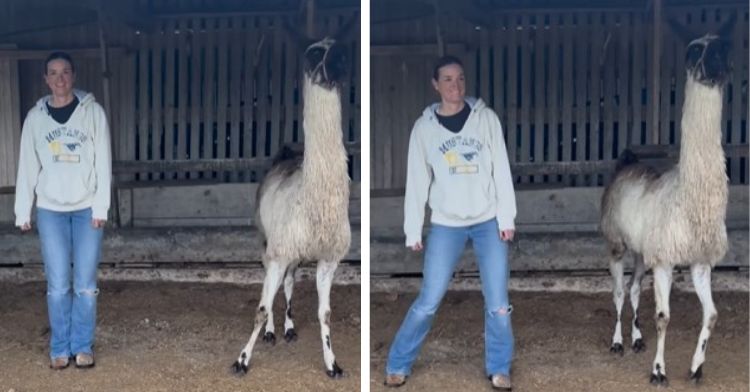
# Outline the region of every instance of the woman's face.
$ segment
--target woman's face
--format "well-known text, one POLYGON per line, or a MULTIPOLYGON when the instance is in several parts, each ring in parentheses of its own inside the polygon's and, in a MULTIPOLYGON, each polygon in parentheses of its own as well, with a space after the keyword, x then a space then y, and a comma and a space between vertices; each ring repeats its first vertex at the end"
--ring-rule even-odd
POLYGON ((45 81, 54 96, 65 97, 71 94, 75 80, 75 75, 69 62, 63 59, 56 59, 48 62, 45 77, 45 81))
POLYGON ((459 64, 449 64, 438 69, 438 80, 432 80, 433 86, 440 95, 443 102, 457 104, 464 101, 465 93, 465 81, 463 69, 459 64))

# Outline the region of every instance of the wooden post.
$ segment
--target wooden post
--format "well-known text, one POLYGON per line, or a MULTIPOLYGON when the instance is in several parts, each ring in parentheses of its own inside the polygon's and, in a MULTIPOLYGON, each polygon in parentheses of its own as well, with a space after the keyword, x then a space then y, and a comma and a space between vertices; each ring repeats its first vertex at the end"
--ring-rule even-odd
MULTIPOLYGON (((111 112, 112 108, 111 102, 110 85, 110 74, 104 29, 103 0, 97 1, 97 11, 99 35, 100 50, 102 69, 102 77, 105 113, 107 118, 107 121, 110 126, 110 138, 111 158, 113 161, 117 160, 115 144, 115 132, 113 132, 111 112)), ((113 209, 113 218, 115 227, 120 228, 119 197, 115 183, 113 180, 111 190, 113 209)))
POLYGON ((433 4, 435 13, 435 18, 436 38, 437 42, 438 56, 441 57, 445 55, 445 46, 442 34, 440 23, 440 10, 438 2, 440 0, 433 0, 433 4))
POLYGON ((652 78, 651 92, 652 118, 652 122, 653 126, 651 144, 659 144, 660 138, 660 129, 659 125, 660 111, 659 107, 661 59, 662 25, 662 0, 653 0, 653 31, 652 64, 651 70, 652 78))
POLYGON ((308 38, 315 38, 315 0, 307 0, 306 19, 306 33, 308 38))

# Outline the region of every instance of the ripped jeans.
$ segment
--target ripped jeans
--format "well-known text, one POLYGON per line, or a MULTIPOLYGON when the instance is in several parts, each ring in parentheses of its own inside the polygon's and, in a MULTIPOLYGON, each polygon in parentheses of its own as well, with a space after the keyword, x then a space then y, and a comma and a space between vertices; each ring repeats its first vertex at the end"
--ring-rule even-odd
POLYGON ((484 299, 485 331, 485 370, 488 377, 495 374, 510 375, 510 371, 514 345, 510 314, 512 310, 508 297, 508 281, 509 277, 508 256, 508 244, 500 239, 496 219, 466 227, 450 227, 433 224, 426 242, 422 289, 409 310, 390 348, 386 366, 386 374, 410 375, 413 364, 430 329, 434 316, 447 289, 456 265, 460 259, 468 239, 472 240, 479 268, 484 299))
POLYGON ((90 208, 71 212, 57 212, 37 207, 37 222, 47 282, 47 300, 50 329, 50 358, 66 357, 80 353, 92 353, 96 320, 96 306, 98 291, 96 280, 103 233, 103 229, 92 228, 92 212, 90 208))

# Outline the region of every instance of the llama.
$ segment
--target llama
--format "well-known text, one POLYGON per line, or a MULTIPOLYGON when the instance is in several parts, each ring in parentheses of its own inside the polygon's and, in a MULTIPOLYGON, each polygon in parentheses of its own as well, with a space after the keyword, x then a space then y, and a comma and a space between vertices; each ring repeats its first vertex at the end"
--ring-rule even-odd
POLYGON ((263 257, 265 272, 262 294, 251 335, 232 368, 235 373, 247 374, 253 347, 261 328, 265 325, 264 341, 275 343, 272 309, 273 300, 283 279, 286 304, 284 337, 288 342, 296 339, 291 310, 291 300, 295 272, 300 262, 317 261, 316 279, 319 303, 318 312, 326 373, 333 378, 341 376, 343 372, 336 362, 330 340, 330 292, 335 270, 349 249, 351 232, 348 214, 349 182, 346 151, 342 139, 341 102, 339 88, 346 72, 346 61, 343 46, 330 37, 309 45, 304 55, 305 68, 303 87, 303 125, 305 132, 305 149, 302 159, 278 159, 258 188, 256 222, 266 238, 266 247, 263 257))
MULTIPOLYGON (((657 348, 650 379, 652 384, 667 385, 664 351, 666 331, 670 318, 669 300, 673 266, 689 265, 695 290, 703 308, 702 327, 691 363, 689 378, 697 383, 701 378, 707 343, 717 319, 717 312, 713 303, 710 282, 712 267, 724 257, 728 247, 725 220, 728 197, 728 188, 724 152, 721 143, 721 121, 723 89, 730 70, 727 60, 730 43, 720 37, 726 37, 734 24, 734 17, 719 30, 719 35, 709 34, 689 42, 686 55, 687 74, 683 109, 680 157, 677 166, 662 174, 647 166, 635 162, 634 155, 627 151, 620 157, 616 176, 603 194, 601 228, 611 253, 610 269, 614 282, 613 294, 617 317, 611 351, 622 355, 621 313, 624 301, 623 272, 622 258, 628 249, 635 253, 634 270, 630 283, 630 299, 633 310, 631 338, 633 351, 638 352, 645 350, 638 318, 638 309, 641 281, 647 268, 653 269, 656 308, 657 348)), ((681 36, 686 37, 686 31, 678 25, 673 27, 681 36)))

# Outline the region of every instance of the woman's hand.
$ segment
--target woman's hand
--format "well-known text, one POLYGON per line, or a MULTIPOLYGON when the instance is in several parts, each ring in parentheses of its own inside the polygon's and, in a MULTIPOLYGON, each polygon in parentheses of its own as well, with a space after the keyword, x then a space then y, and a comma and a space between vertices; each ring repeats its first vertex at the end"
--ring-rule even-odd
POLYGON ((514 234, 515 230, 511 229, 505 229, 507 230, 503 230, 500 232, 500 236, 501 240, 506 241, 512 241, 514 237, 514 234))
POLYGON ((25 222, 20 228, 22 232, 26 232, 30 230, 31 230, 32 227, 30 222, 25 222))
POLYGON ((92 227, 96 228, 97 229, 103 228, 106 224, 106 220, 102 219, 92 219, 92 227))
POLYGON ((417 251, 417 252, 422 250, 423 249, 423 245, 422 245, 421 241, 419 241, 410 247, 413 251, 417 251))

